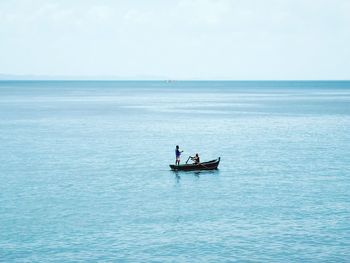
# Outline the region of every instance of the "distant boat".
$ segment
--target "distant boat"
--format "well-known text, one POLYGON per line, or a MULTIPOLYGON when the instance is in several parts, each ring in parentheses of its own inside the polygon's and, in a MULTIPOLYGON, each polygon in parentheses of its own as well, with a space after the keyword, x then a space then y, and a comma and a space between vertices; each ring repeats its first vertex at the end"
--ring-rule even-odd
POLYGON ((184 171, 203 170, 213 170, 217 169, 220 162, 220 157, 217 159, 206 162, 204 162, 197 164, 191 164, 173 165, 169 165, 172 170, 177 171, 184 171))

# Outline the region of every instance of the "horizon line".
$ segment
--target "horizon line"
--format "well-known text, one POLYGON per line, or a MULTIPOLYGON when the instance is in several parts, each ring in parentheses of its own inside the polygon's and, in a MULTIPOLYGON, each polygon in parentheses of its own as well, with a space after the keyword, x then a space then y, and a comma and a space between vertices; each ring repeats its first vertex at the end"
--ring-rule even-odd
POLYGON ((41 78, 35 79, 29 79, 31 78, 25 79, 1 79, 0 77, 0 82, 9 81, 87 81, 103 81, 118 82, 116 81, 124 82, 129 81, 127 82, 135 81, 133 82, 140 81, 147 81, 151 82, 153 81, 162 82, 175 83, 173 82, 200 81, 214 81, 221 82, 219 81, 225 82, 223 81, 238 82, 249 82, 260 81, 258 82, 267 81, 265 82, 272 81, 302 81, 306 82, 311 81, 350 81, 350 79, 256 79, 252 80, 244 79, 101 79, 77 79, 48 79, 39 79, 41 78))

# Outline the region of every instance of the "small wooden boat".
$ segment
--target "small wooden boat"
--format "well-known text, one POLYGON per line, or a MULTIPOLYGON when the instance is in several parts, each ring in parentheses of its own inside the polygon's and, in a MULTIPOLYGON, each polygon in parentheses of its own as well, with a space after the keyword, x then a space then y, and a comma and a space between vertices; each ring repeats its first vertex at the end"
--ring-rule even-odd
POLYGON ((197 164, 187 164, 173 165, 169 165, 172 170, 177 171, 185 171, 204 170, 213 170, 217 169, 220 162, 220 157, 217 159, 206 162, 204 162, 197 164))

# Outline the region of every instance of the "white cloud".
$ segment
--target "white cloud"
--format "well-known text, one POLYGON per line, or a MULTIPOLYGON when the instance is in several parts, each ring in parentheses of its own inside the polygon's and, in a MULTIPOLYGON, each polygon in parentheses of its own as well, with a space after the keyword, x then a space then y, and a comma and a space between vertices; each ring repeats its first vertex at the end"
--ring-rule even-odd
POLYGON ((109 6, 101 5, 96 5, 90 7, 87 12, 87 15, 91 17, 92 19, 105 22, 110 20, 112 18, 113 12, 112 8, 107 7, 109 6))
POLYGON ((128 10, 124 15, 123 18, 125 21, 123 22, 134 24, 143 24, 148 23, 151 21, 153 14, 149 12, 142 11, 133 8, 133 9, 128 10))
POLYGON ((230 14, 230 11, 232 2, 225 0, 221 1, 209 0, 181 0, 178 4, 178 9, 177 11, 180 17, 181 16, 185 15, 185 20, 191 23, 198 25, 198 24, 206 26, 216 25, 217 26, 221 25, 224 21, 225 17, 230 14))

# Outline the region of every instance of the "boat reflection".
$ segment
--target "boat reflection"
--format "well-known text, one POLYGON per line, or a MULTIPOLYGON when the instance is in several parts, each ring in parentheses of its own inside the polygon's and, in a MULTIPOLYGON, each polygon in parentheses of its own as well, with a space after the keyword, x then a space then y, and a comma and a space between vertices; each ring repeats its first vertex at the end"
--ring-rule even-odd
POLYGON ((176 180, 179 181, 181 178, 180 174, 181 175, 192 175, 199 178, 200 176, 207 175, 218 175, 220 171, 219 169, 214 169, 216 170, 208 170, 190 171, 172 171, 175 175, 176 180))

